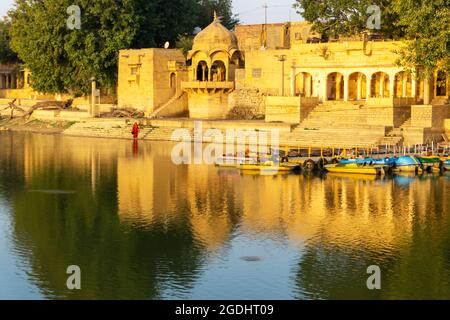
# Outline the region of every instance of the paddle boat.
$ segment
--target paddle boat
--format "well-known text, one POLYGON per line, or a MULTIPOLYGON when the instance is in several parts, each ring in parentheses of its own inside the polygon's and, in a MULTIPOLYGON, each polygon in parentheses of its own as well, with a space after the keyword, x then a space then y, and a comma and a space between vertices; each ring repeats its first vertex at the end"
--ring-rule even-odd
POLYGON ((366 158, 346 159, 339 161, 339 163, 344 164, 356 163, 358 164, 386 166, 393 166, 395 163, 395 158, 388 158, 390 157, 378 159, 367 157, 366 158))
POLYGON ((264 161, 266 162, 262 162, 251 164, 244 163, 239 165, 238 168, 244 171, 250 171, 271 172, 275 173, 278 172, 287 172, 291 171, 300 170, 300 165, 286 162, 284 162, 264 161))
POLYGON ((358 174, 377 175, 381 175, 383 169, 381 166, 377 166, 368 164, 360 164, 355 162, 353 163, 345 163, 329 164, 324 166, 325 170, 332 173, 345 173, 358 174))
POLYGON ((445 160, 443 165, 445 170, 450 171, 450 159, 446 160, 445 160))
POLYGON ((394 158, 394 162, 393 171, 396 172, 412 172, 417 173, 422 170, 423 166, 419 159, 414 156, 408 156, 401 156, 397 158, 394 158))
POLYGON ((365 166, 366 165, 379 167, 382 169, 382 173, 384 174, 389 173, 391 172, 392 168, 395 164, 395 158, 389 158, 389 157, 377 159, 376 158, 366 157, 367 158, 345 159, 340 161, 337 163, 344 164, 356 164, 365 166))
POLYGON ((423 170, 430 172, 439 172, 441 171, 442 163, 441 158, 437 156, 420 156, 418 158, 422 165, 423 170))
POLYGON ((228 168, 234 168, 239 167, 240 164, 248 163, 251 164, 257 163, 258 161, 256 157, 251 157, 239 155, 234 155, 228 154, 230 155, 225 155, 221 156, 216 159, 215 164, 217 167, 228 168))

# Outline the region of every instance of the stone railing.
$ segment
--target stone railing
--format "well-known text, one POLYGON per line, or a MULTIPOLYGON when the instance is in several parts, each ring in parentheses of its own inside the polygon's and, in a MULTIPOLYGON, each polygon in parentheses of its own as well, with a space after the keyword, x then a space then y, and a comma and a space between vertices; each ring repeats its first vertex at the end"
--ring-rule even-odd
POLYGON ((233 90, 234 88, 234 82, 224 82, 226 81, 220 82, 194 81, 191 81, 187 82, 183 82, 181 83, 181 87, 183 90, 188 89, 224 89, 233 90))

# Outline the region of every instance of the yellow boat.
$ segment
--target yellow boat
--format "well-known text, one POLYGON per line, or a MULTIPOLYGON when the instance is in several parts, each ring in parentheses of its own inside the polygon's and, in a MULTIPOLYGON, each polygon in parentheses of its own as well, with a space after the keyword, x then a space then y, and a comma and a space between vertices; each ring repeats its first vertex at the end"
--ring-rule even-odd
POLYGON ((272 161, 267 161, 263 163, 249 164, 242 164, 238 167, 242 170, 249 171, 271 172, 285 172, 292 171, 300 169, 300 166, 296 164, 288 163, 280 163, 276 164, 272 161))
POLYGON ((328 176, 344 179, 359 180, 374 181, 378 179, 382 179, 379 176, 371 174, 356 174, 345 172, 346 173, 329 172, 328 176))
POLYGON ((359 165, 355 163, 345 164, 341 164, 337 163, 339 164, 330 164, 325 166, 325 168, 328 172, 335 173, 344 173, 372 175, 379 175, 382 173, 382 169, 384 169, 380 166, 366 165, 359 165))

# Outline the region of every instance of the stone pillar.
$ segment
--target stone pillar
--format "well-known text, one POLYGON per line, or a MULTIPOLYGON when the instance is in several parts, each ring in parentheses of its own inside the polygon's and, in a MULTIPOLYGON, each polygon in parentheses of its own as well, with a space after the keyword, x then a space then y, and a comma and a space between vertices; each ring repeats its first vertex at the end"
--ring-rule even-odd
POLYGON ((295 96, 296 92, 295 93, 296 85, 296 70, 293 66, 293 68, 291 68, 291 84, 290 88, 291 96, 295 96))
POLYGON ((17 89, 17 79, 16 75, 12 75, 12 89, 17 89))
POLYGON ((306 74, 304 73, 302 73, 302 77, 301 80, 302 78, 301 90, 300 95, 302 95, 302 94, 306 96, 306 74))
POLYGON ((349 101, 349 77, 348 75, 344 75, 343 77, 344 83, 344 101, 349 101))
POLYGON ((404 72, 402 79, 402 97, 406 97, 408 96, 407 93, 407 85, 408 75, 405 73, 404 72))
POLYGON ((371 86, 372 82, 372 78, 371 75, 366 75, 366 100, 367 100, 372 97, 371 86))
POLYGON ((416 98, 417 92, 417 80, 415 76, 414 75, 410 76, 412 77, 412 95, 410 95, 414 98, 416 98))
POLYGON ((427 77, 423 79, 424 91, 424 103, 425 105, 429 105, 430 103, 430 81, 428 77, 427 77))
POLYGON ((335 84, 336 88, 335 97, 336 100, 340 100, 342 96, 341 89, 341 84, 342 78, 340 76, 336 75, 335 84))
POLYGON ((205 81, 206 75, 206 66, 202 65, 202 81, 205 81))
POLYGON ((357 101, 362 100, 362 75, 360 74, 358 74, 357 79, 357 98, 355 99, 359 100, 357 101))
POLYGON ((380 96, 383 97, 384 97, 385 80, 385 75, 380 75, 379 88, 380 92, 380 96))
POLYGON ((4 75, 5 74, 0 74, 0 89, 4 89, 5 84, 4 75))
POLYGON ((395 78, 395 74, 391 74, 390 76, 389 74, 389 81, 389 97, 392 98, 395 96, 395 83, 396 85, 395 78))
POLYGON ((304 78, 306 79, 305 86, 305 96, 307 97, 311 97, 312 95, 312 83, 311 85, 312 80, 312 76, 309 74, 304 78))
POLYGON ((323 102, 327 101, 328 99, 328 93, 327 76, 325 73, 322 79, 322 85, 321 83, 322 89, 322 98, 323 102))

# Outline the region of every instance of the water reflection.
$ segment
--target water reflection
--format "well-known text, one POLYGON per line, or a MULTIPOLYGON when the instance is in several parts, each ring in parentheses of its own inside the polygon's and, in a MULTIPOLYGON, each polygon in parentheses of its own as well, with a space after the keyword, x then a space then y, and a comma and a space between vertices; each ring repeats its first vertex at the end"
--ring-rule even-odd
MULTIPOLYGON (((296 175, 258 176, 201 165, 174 166, 170 159, 171 144, 16 134, 0 134, 0 193, 5 200, 0 205, 8 209, 11 221, 9 235, 0 235, 0 240, 15 257, 17 265, 28 272, 17 275, 38 287, 43 298, 129 298, 133 299, 188 298, 450 298, 449 231, 449 176, 425 175, 420 177, 399 176, 394 179, 378 179, 362 176, 328 175, 323 177, 296 175), (83 276, 83 291, 71 292, 65 288, 66 267, 72 264, 80 265, 83 276), (373 292, 366 289, 366 267, 376 263, 383 269, 382 290, 373 292)), ((14 278, 4 288, 13 287, 14 278)), ((0 264, 5 263, 0 253, 0 264)))

